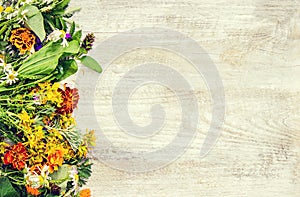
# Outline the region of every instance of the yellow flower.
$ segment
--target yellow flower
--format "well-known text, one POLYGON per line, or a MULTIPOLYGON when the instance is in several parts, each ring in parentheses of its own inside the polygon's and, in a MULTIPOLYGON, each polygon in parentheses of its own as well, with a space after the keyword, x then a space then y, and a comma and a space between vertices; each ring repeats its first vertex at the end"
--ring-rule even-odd
POLYGON ((31 119, 27 112, 26 112, 24 109, 20 115, 19 113, 19 118, 20 118, 22 122, 30 122, 31 119))
POLYGON ((27 133, 31 133, 31 129, 30 127, 34 121, 35 120, 32 120, 28 114, 24 109, 20 114, 18 114, 20 121, 21 126, 23 126, 23 127, 27 133))
POLYGON ((3 12, 4 8, 0 5, 0 14, 3 12))
POLYGON ((50 150, 47 158, 47 164, 45 164, 49 166, 49 172, 52 173, 53 173, 53 172, 58 170, 58 167, 62 165, 64 160, 64 155, 66 154, 66 150, 58 148, 52 148, 54 149, 50 150))
POLYGON ((50 83, 46 82, 47 83, 40 83, 38 84, 39 88, 38 89, 33 91, 32 93, 37 94, 39 94, 42 99, 41 103, 44 104, 48 103, 46 102, 51 102, 55 104, 56 104, 57 107, 60 107, 60 105, 63 101, 61 93, 58 91, 60 86, 60 84, 58 83, 54 83, 52 86, 50 83))
POLYGON ((84 136, 84 142, 85 142, 87 146, 92 146, 92 147, 96 146, 96 141, 95 130, 90 130, 86 129, 86 134, 84 136))
POLYGON ((60 119, 59 122, 62 129, 67 129, 71 127, 76 125, 76 121, 75 120, 70 114, 65 114, 67 115, 60 115, 60 119))
POLYGON ((49 135, 52 136, 54 137, 54 139, 58 138, 56 139, 63 140, 63 137, 59 131, 54 128, 53 127, 50 131, 49 129, 49 133, 53 135, 49 135))
POLYGON ((42 126, 38 126, 33 130, 35 131, 27 136, 28 140, 28 143, 31 148, 32 148, 36 147, 40 140, 42 140, 44 137, 43 127, 42 126))
POLYGON ((86 146, 82 145, 80 146, 79 146, 76 154, 80 157, 86 157, 87 156, 88 148, 86 146))
POLYGON ((8 13, 9 13, 13 12, 13 8, 9 6, 10 7, 6 7, 6 9, 4 11, 8 13))
POLYGON ((7 149, 10 145, 4 142, 0 142, 0 154, 4 154, 6 150, 6 147, 7 149))

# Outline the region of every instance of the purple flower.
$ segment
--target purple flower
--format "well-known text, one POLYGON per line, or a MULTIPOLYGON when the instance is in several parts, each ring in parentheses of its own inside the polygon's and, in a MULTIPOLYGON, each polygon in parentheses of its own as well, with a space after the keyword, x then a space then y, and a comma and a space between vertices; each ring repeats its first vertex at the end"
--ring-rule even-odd
POLYGON ((71 39, 72 37, 70 33, 66 33, 65 38, 67 39, 71 39))
POLYGON ((39 38, 37 36, 36 38, 36 44, 34 45, 35 51, 36 51, 40 50, 43 46, 43 45, 39 38))
POLYGON ((42 104, 40 102, 40 96, 38 94, 34 94, 33 96, 34 104, 38 105, 42 104))

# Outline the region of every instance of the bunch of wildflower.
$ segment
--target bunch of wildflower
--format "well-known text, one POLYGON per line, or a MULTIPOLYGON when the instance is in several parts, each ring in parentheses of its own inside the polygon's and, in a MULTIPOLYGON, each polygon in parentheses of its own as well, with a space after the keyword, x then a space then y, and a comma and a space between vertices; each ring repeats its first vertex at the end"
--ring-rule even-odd
POLYGON ((67 84, 61 85, 60 82, 77 72, 78 62, 101 73, 101 67, 87 53, 92 48, 95 38, 92 33, 82 38, 82 31, 77 29, 77 25, 69 18, 79 9, 68 9, 69 0, 0 0, 0 180, 1 184, 0 193, 8 192, 10 196, 76 196, 87 197, 91 196, 89 189, 80 190, 91 174, 91 164, 89 154, 90 147, 95 144, 94 131, 89 131, 84 135, 78 130, 75 119, 72 114, 79 101, 79 95, 77 88, 70 88, 67 84))

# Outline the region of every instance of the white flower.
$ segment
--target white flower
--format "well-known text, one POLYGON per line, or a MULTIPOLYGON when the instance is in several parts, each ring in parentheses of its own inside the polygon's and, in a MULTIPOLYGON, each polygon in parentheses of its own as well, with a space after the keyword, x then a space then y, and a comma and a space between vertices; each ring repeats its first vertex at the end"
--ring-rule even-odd
POLYGON ((26 15, 28 11, 27 8, 25 11, 24 9, 21 13, 21 18, 19 19, 19 23, 23 23, 28 20, 28 19, 26 15))
POLYGON ((49 35, 47 40, 56 42, 61 39, 63 35, 62 31, 61 31, 57 29, 55 30, 50 34, 49 35))
POLYGON ((30 171, 30 169, 28 168, 26 168, 27 173, 24 175, 26 182, 26 184, 31 186, 33 188, 39 188, 41 186, 40 183, 39 175, 34 171, 30 171))
POLYGON ((8 72, 12 70, 12 68, 11 64, 6 64, 4 61, 0 60, 0 67, 3 67, 3 71, 6 72, 8 72))
POLYGON ((2 78, 1 79, 1 80, 5 80, 7 84, 11 85, 17 82, 19 79, 17 78, 18 74, 17 72, 12 70, 8 70, 6 73, 5 71, 6 75, 6 76, 2 78))
POLYGON ((74 166, 72 166, 70 171, 68 172, 70 173, 69 176, 71 178, 73 187, 72 190, 73 191, 75 191, 75 195, 78 191, 79 189, 79 183, 78 185, 79 178, 77 168, 74 166))
POLYGON ((68 47, 69 46, 68 42, 64 37, 63 40, 61 44, 63 47, 68 47))
POLYGON ((33 3, 31 2, 34 0, 24 0, 26 1, 22 0, 20 4, 22 5, 27 4, 33 3))
POLYGON ((58 29, 54 30, 48 37, 47 40, 56 42, 60 40, 61 38, 62 40, 61 46, 62 45, 64 47, 68 47, 68 42, 65 37, 66 37, 66 33, 62 30, 59 30, 58 29))
POLYGON ((45 3, 49 4, 53 2, 53 0, 45 0, 45 3))
POLYGON ((14 10, 14 11, 6 15, 6 19, 10 20, 18 15, 18 10, 14 10))
POLYGON ((46 165, 45 164, 41 170, 38 166, 38 170, 40 171, 40 174, 34 171, 32 171, 28 168, 26 166, 26 174, 23 176, 25 176, 26 184, 31 186, 33 188, 40 188, 42 186, 49 186, 49 180, 51 180, 51 177, 49 177, 49 166, 46 165))

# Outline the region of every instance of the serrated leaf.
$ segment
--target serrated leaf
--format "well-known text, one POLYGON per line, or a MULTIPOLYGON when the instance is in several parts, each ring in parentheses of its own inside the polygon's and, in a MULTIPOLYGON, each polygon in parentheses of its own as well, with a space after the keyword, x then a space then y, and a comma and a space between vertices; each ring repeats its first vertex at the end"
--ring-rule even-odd
POLYGON ((45 39, 46 35, 45 29, 44 26, 44 19, 41 13, 37 7, 30 5, 26 5, 23 10, 28 10, 28 13, 27 11, 26 15, 28 19, 26 22, 26 24, 39 38, 42 42, 45 39))
POLYGON ((68 142, 71 147, 75 153, 77 151, 79 146, 82 144, 82 140, 80 134, 80 132, 79 131, 74 129, 75 130, 69 131, 62 131, 61 133, 68 142))
POLYGON ((96 60, 89 56, 84 56, 80 59, 82 64, 88 67, 97 72, 101 73, 102 71, 102 69, 98 62, 96 60))

